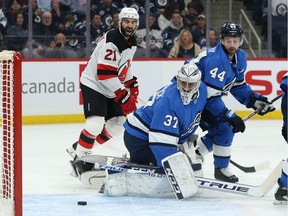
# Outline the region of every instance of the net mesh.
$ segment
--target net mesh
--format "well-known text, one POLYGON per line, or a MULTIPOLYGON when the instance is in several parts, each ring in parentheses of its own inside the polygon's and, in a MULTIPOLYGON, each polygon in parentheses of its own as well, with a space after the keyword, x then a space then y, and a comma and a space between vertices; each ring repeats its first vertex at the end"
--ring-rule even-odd
POLYGON ((13 84, 14 71, 13 62, 13 51, 4 51, 0 53, 0 180, 0 216, 14 216, 15 203, 14 200, 14 147, 13 142, 14 144, 13 115, 13 103, 14 99, 13 84))

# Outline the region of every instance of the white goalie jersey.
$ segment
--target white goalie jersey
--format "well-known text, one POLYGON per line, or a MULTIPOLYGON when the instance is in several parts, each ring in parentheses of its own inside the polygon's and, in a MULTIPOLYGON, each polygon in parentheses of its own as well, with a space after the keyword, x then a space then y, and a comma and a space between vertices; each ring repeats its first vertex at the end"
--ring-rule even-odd
POLYGON ((133 35, 127 42, 123 36, 118 29, 112 29, 105 34, 99 41, 89 60, 87 65, 81 76, 80 82, 84 85, 100 93, 109 98, 114 98, 115 96, 114 92, 119 88, 123 89, 125 88, 123 84, 124 82, 133 78, 131 70, 131 64, 134 54, 136 51, 136 40, 133 35))

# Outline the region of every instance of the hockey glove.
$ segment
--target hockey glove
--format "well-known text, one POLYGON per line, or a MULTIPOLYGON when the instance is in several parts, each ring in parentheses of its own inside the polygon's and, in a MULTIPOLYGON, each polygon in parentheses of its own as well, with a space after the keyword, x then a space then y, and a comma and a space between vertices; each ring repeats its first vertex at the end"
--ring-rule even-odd
POLYGON ((287 143, 287 129, 283 124, 282 129, 282 135, 287 143))
POLYGON ((118 89, 118 90, 114 92, 116 96, 114 99, 114 101, 120 104, 123 114, 126 115, 130 113, 135 111, 137 109, 136 105, 136 101, 133 95, 130 94, 127 90, 123 89, 118 89))
POLYGON ((259 94, 251 94, 249 102, 246 107, 249 108, 253 108, 254 110, 261 109, 259 113, 259 115, 263 116, 264 115, 275 110, 275 108, 269 100, 268 102, 268 98, 259 94))
POLYGON ((232 128, 233 133, 241 132, 242 133, 244 132, 246 127, 244 121, 231 110, 229 110, 226 108, 223 113, 223 117, 224 121, 226 121, 232 128))
POLYGON ((137 79, 137 77, 133 76, 134 77, 130 80, 125 82, 124 84, 125 88, 129 88, 130 90, 130 92, 134 97, 137 103, 137 99, 139 94, 139 89, 137 79))

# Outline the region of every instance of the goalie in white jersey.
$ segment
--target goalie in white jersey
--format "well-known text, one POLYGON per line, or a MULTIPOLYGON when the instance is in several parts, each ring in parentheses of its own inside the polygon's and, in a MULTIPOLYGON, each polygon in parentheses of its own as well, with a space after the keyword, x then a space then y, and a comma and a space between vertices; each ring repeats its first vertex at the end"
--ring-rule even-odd
POLYGON ((131 65, 134 54, 136 50, 136 41, 134 34, 139 24, 139 16, 137 12, 134 8, 130 8, 124 7, 119 14, 119 29, 113 29, 107 32, 99 41, 88 62, 86 67, 81 76, 80 83, 84 104, 84 114, 86 119, 86 123, 77 142, 73 144, 73 147, 67 150, 74 158, 72 165, 77 176, 83 172, 92 169, 94 165, 81 161, 81 157, 89 153, 93 147, 95 140, 100 144, 102 144, 111 138, 119 136, 123 134, 123 124, 125 120, 124 116, 136 110, 136 103, 139 92, 137 78, 133 76, 131 69, 131 65))

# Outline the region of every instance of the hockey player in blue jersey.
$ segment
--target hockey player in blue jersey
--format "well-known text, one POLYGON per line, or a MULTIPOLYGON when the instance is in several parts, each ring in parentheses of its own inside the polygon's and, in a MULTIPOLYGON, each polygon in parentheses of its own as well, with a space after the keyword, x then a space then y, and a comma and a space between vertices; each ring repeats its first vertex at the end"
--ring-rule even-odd
POLYGON ((244 74, 247 66, 246 55, 244 51, 239 48, 243 42, 243 31, 239 24, 231 22, 227 22, 221 27, 220 34, 221 42, 214 48, 207 49, 192 60, 184 62, 188 63, 196 64, 202 73, 202 81, 206 84, 208 96, 207 103, 203 111, 200 125, 202 129, 209 131, 206 135, 198 139, 195 143, 198 149, 196 151, 199 155, 204 156, 213 150, 214 164, 215 169, 214 176, 217 179, 229 182, 237 182, 240 180, 229 170, 229 165, 231 153, 231 147, 233 139, 235 133, 244 132, 245 128, 245 124, 242 119, 231 110, 227 108, 221 97, 229 91, 237 100, 248 108, 252 108, 255 110, 262 107, 260 115, 263 115, 276 109, 268 102, 268 98, 253 92, 250 86, 245 83, 244 74))
POLYGON ((207 97, 207 90, 205 84, 201 80, 201 73, 196 65, 183 65, 174 79, 171 84, 163 87, 150 97, 146 105, 139 108, 133 113, 129 114, 127 119, 124 125, 125 129, 124 136, 124 142, 130 154, 130 162, 146 165, 152 165, 162 167, 161 163, 162 159, 178 152, 178 145, 180 145, 187 141, 193 134, 196 130, 200 122, 201 113, 206 103, 207 97))
MULTIPOLYGON (((288 176, 287 178, 288 172, 288 158, 287 158, 285 163, 284 163, 281 175, 279 179, 278 180, 278 187, 275 193, 275 199, 274 204, 288 204, 288 176)), ((283 91, 283 93, 281 105, 281 109, 283 116, 282 136, 283 136, 287 144, 287 123, 288 119, 287 114, 287 98, 288 78, 288 73, 286 73, 282 80, 280 87, 283 91)))

